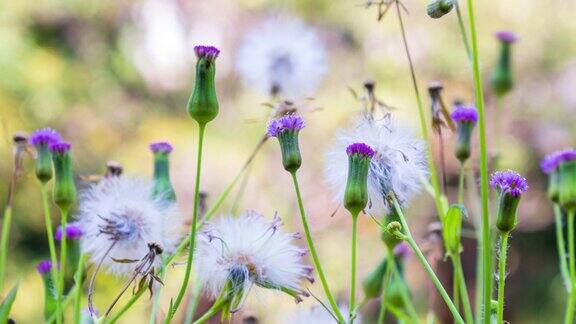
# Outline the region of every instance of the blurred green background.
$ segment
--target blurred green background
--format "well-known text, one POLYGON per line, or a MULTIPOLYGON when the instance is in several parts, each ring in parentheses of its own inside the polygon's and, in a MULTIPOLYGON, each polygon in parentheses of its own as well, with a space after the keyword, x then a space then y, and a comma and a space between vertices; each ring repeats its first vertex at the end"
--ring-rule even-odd
MULTIPOLYGON (((126 173, 149 177, 153 166, 147 145, 154 140, 168 140, 176 146, 172 158, 172 176, 183 215, 191 215, 196 145, 196 124, 187 116, 185 108, 193 80, 194 63, 193 46, 202 42, 220 47, 217 78, 221 114, 208 128, 202 186, 212 200, 231 181, 264 132, 270 110, 261 104, 269 100, 266 96, 244 86, 234 70, 237 48, 245 32, 272 13, 299 16, 316 29, 328 52, 328 73, 309 106, 322 108, 304 113, 308 127, 300 134, 304 161, 300 174, 304 197, 328 277, 344 303, 347 295, 350 219, 343 210, 330 217, 337 206, 322 180, 323 154, 337 129, 345 126, 362 105, 350 95, 349 86, 361 93, 364 80, 376 80, 376 95, 394 108, 397 119, 418 129, 417 111, 396 17, 392 10, 381 22, 377 22, 375 9, 366 10, 361 1, 305 0, 278 1, 264 0, 162 0, 128 1, 33 0, 0 3, 0 166, 2 209, 5 199, 12 166, 11 134, 47 126, 57 129, 74 145, 75 170, 79 175, 102 174, 107 160, 121 161, 126 173)), ((521 203, 520 226, 511 239, 505 318, 514 323, 560 323, 566 298, 558 272, 551 206, 544 194, 546 179, 537 166, 545 153, 574 144, 576 136, 576 18, 576 1, 483 0, 478 2, 477 14, 482 72, 486 84, 499 51, 493 33, 504 28, 516 32, 520 40, 514 47, 513 63, 516 87, 496 112, 492 93, 486 85, 489 145, 495 143, 494 126, 497 120, 504 126, 502 166, 515 169, 528 178, 531 189, 521 203)), ((473 98, 472 77, 454 12, 437 21, 426 16, 426 1, 407 0, 407 31, 422 94, 429 80, 442 80, 445 86, 444 97, 447 102, 460 99, 470 103, 473 98)), ((34 265, 48 255, 38 184, 32 172, 32 162, 27 157, 24 177, 18 182, 10 244, 7 288, 20 279, 21 287, 11 316, 19 323, 42 322, 42 285, 34 265)), ((300 227, 290 179, 281 166, 277 143, 268 143, 255 160, 240 207, 259 211, 270 216, 277 211, 291 230, 300 227)), ((297 307, 305 307, 314 303, 313 297, 296 306, 288 296, 255 290, 244 309, 266 323, 275 323, 297 307)), ((375 223, 366 217, 360 221, 359 263, 360 278, 377 264, 384 253, 375 223)), ((412 203, 408 213, 418 241, 427 244, 427 225, 435 220, 432 199, 424 193, 412 203)), ((408 261, 407 276, 422 316, 426 313, 431 288, 421 268, 414 259, 408 261)), ((101 276, 98 280, 96 304, 103 309, 120 288, 123 280, 101 276)), ((148 319, 149 300, 143 299, 120 322, 137 324, 148 319)), ((179 283, 183 269, 170 271, 162 305, 165 310, 179 283)), ((475 244, 471 239, 465 243, 464 258, 467 278, 473 285, 475 244)), ((458 164, 447 149, 447 173, 451 195, 456 191, 458 164)), ((377 305, 367 304, 365 318, 370 319, 377 305)), ((311 288, 316 295, 323 296, 318 283, 311 288)), ((222 209, 229 210, 233 198, 222 209)), ((440 271, 450 268, 440 263, 440 271)))

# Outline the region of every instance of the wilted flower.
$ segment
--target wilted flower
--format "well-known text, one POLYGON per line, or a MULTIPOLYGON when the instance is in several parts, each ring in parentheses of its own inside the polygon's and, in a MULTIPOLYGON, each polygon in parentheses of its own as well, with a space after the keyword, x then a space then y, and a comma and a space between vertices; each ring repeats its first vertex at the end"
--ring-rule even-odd
POLYGON ((372 158, 368 175, 368 195, 369 199, 367 210, 382 215, 388 212, 389 208, 386 197, 393 192, 401 204, 405 205, 422 189, 422 182, 428 175, 425 147, 424 143, 413 136, 411 131, 395 126, 390 119, 376 120, 368 116, 363 116, 357 120, 354 128, 347 130, 339 131, 335 143, 327 152, 325 160, 325 175, 327 182, 331 187, 338 201, 342 201, 346 187, 348 167, 348 157, 344 150, 350 143, 359 142, 365 143, 377 152, 372 158))
POLYGON ((277 95, 290 99, 298 99, 313 93, 327 70, 325 52, 323 47, 315 31, 298 19, 284 19, 274 18, 265 21, 247 34, 240 47, 237 62, 237 70, 245 84, 256 87, 262 92, 273 96, 277 95))
POLYGON ((249 211, 237 217, 226 216, 207 224, 199 235, 195 261, 199 281, 205 288, 208 294, 215 298, 222 298, 230 304, 231 311, 238 310, 253 285, 269 289, 276 289, 288 293, 298 301, 304 296, 308 295, 302 288, 302 279, 313 281, 311 274, 312 268, 303 264, 301 259, 307 251, 296 246, 292 241, 300 236, 293 233, 286 233, 281 230, 281 220, 276 217, 271 221, 266 221, 264 217, 258 213, 249 211))
MULTIPOLYGON (((283 322, 285 324, 291 324, 295 323, 302 324, 332 324, 338 321, 335 318, 328 310, 321 306, 318 305, 311 308, 305 309, 300 309, 294 312, 288 316, 283 322)), ((348 306, 340 306, 339 308, 342 314, 348 314, 348 306)), ((354 322, 357 323, 362 323, 362 319, 357 316, 354 322)))
MULTIPOLYGON (((153 196, 153 183, 149 181, 123 176, 102 179, 98 184, 94 184, 81 194, 78 216, 78 224, 83 231, 83 235, 81 240, 83 253, 90 254, 90 260, 94 263, 100 263, 112 273, 120 275, 128 275, 137 264, 115 262, 115 260, 139 260, 148 254, 150 250, 148 244, 156 244, 167 253, 171 253, 174 249, 179 240, 182 221, 176 206, 162 199, 153 196)), ((155 260, 155 266, 159 265, 159 260, 155 260)))

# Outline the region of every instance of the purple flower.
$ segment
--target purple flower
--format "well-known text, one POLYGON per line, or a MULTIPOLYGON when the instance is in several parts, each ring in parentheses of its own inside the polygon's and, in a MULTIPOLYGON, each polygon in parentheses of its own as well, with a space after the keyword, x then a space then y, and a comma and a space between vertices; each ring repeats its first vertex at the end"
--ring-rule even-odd
MULTIPOLYGON (((66 235, 67 239, 72 240, 76 240, 80 239, 83 233, 82 229, 77 225, 73 224, 67 224, 66 229, 66 235)), ((55 234, 54 235, 55 240, 60 241, 61 241, 62 237, 62 226, 59 226, 56 230, 55 234)))
POLYGON ((490 186, 493 188, 498 190, 503 193, 507 193, 515 197, 519 197, 523 192, 527 191, 529 187, 528 187, 526 179, 521 176, 517 173, 508 169, 507 171, 498 171, 492 174, 490 181, 490 186))
POLYGON ((52 267, 52 264, 50 260, 44 260, 40 262, 39 263, 37 266, 37 271, 42 275, 46 274, 51 271, 52 267))
POLYGON ((32 133, 29 140, 30 144, 34 146, 47 145, 61 141, 61 137, 59 133, 50 128, 44 128, 36 130, 32 133))
POLYGON ((569 161, 576 160, 576 150, 570 148, 566 148, 568 149, 559 150, 545 156, 540 165, 543 172, 548 174, 556 170, 560 163, 569 161))
POLYGON ((271 121, 268 126, 267 133, 269 137, 277 137, 281 133, 285 131, 298 131, 304 128, 304 122, 300 116, 294 115, 285 115, 285 116, 271 121))
POLYGON ((396 246, 393 251, 395 257, 399 259, 405 259, 410 256, 412 252, 409 246, 406 242, 401 242, 400 244, 396 245, 396 246))
POLYGON ((156 154, 157 153, 161 153, 168 154, 172 152, 173 148, 171 144, 170 143, 161 141, 162 142, 155 142, 150 144, 149 147, 152 152, 156 154))
POLYGON ((457 105, 454 110, 451 114, 452 119, 456 122, 470 122, 475 124, 476 123, 478 119, 478 115, 477 111, 473 106, 469 106, 457 105))
POLYGON ((63 141, 59 141, 57 142, 51 143, 49 146, 49 148, 52 153, 63 154, 69 152, 71 148, 71 144, 69 142, 63 141))
POLYGON ((354 154, 358 154, 371 158, 374 156, 375 152, 372 148, 364 143, 355 143, 351 144, 347 147, 346 152, 349 156, 354 154))
POLYGON ((198 45, 200 46, 195 46, 194 49, 195 53, 199 59, 202 58, 206 58, 212 60, 216 59, 221 51, 219 49, 213 46, 206 46, 198 45))
POLYGON ((518 38, 513 32, 507 31, 500 31, 495 34, 496 38, 502 42, 512 44, 510 43, 515 43, 518 39, 518 38))

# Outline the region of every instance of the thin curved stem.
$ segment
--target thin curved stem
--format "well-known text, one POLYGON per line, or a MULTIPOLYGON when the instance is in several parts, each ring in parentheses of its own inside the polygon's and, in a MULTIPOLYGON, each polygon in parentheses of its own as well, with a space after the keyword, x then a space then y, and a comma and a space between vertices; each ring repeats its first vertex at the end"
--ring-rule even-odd
POLYGON ((576 214, 575 216, 574 210, 570 210, 567 217, 568 219, 568 240, 569 262, 569 267, 571 283, 571 291, 568 302, 566 312, 565 320, 565 324, 572 324, 574 321, 576 301, 576 262, 575 235, 574 230, 575 220, 576 214))
POLYGON ((0 292, 3 288, 5 277, 5 271, 6 263, 8 248, 8 244, 12 219, 12 205, 7 205, 4 212, 4 217, 2 225, 2 231, 0 241, 0 292))
POLYGON ((498 289, 498 294, 497 323, 499 324, 503 323, 504 297, 506 270, 507 253, 509 233, 502 233, 501 236, 500 248, 499 259, 499 266, 498 289))
POLYGON ((562 227, 562 213, 561 209, 558 204, 554 204, 553 209, 554 209, 555 225, 555 230, 557 243, 557 247, 560 267, 561 277, 562 275, 564 285, 568 293, 570 293, 572 289, 570 276, 567 263, 567 258, 565 242, 562 227))
POLYGON ((464 310, 464 314, 466 322, 471 324, 474 323, 474 316, 469 298, 468 291, 460 257, 459 255, 452 258, 454 268, 454 272, 455 270, 459 289, 459 293, 462 299, 462 305, 464 310))
POLYGON ((472 54, 471 52, 467 34, 462 16, 460 8, 458 1, 454 1, 455 6, 459 25, 460 32, 464 46, 465 47, 468 58, 471 62, 472 59, 472 54))
POLYGON ((203 144, 206 124, 199 124, 199 137, 198 144, 197 163, 195 185, 194 203, 192 219, 190 230, 187 264, 186 269, 185 276, 178 294, 177 297, 167 315, 165 323, 170 323, 181 303, 187 289, 191 274, 195 245, 197 226, 197 222, 199 202, 200 183, 202 158, 203 144))
POLYGON ((393 251, 390 249, 388 249, 387 258, 387 264, 382 283, 381 301, 377 324, 383 324, 385 319, 387 305, 386 303, 387 299, 387 295, 386 293, 389 286, 390 281, 392 272, 392 267, 395 263, 390 259, 394 259, 393 251))
POLYGON ((459 182, 458 191, 458 204, 463 205, 464 203, 464 193, 465 173, 465 167, 464 163, 461 163, 460 166, 459 182))
MULTIPOLYGON (((296 194, 302 223, 308 247, 315 267, 322 286, 334 314, 337 318, 339 323, 344 323, 344 319, 340 311, 330 290, 321 264, 315 247, 309 227, 307 217, 305 212, 300 190, 297 177, 295 172, 291 172, 291 174, 296 194)), ((351 306, 350 309, 354 309, 351 306)))
POLYGON ((456 322, 461 324, 465 323, 454 304, 430 265, 415 241, 410 231, 402 211, 397 200, 394 196, 392 199, 394 207, 399 217, 400 221, 402 225, 402 228, 406 235, 405 239, 418 259, 422 266, 423 266, 429 277, 440 294, 450 311, 455 321, 456 322))
POLYGON ((104 319, 101 324, 112 324, 116 322, 123 314, 131 308, 134 304, 146 291, 146 289, 139 289, 139 291, 131 297, 129 301, 123 306, 108 320, 104 319))
POLYGON ((200 300, 201 291, 202 287, 198 285, 193 288, 193 292, 190 296, 190 301, 188 307, 186 311, 186 316, 184 322, 185 324, 189 324, 192 323, 192 322, 200 300))
POLYGON ((350 303, 349 310, 349 322, 352 323, 354 319, 355 315, 355 311, 356 279, 357 250, 357 231, 358 215, 353 215, 352 226, 352 232, 351 255, 351 277, 350 282, 349 305, 350 303))
MULTIPOLYGON (((64 297, 65 275, 66 271, 67 251, 67 238, 66 231, 68 215, 69 211, 66 209, 61 209, 61 218, 62 236, 60 242, 60 267, 59 278, 57 284, 58 289, 57 290, 58 294, 57 297, 60 302, 64 297)), ((61 316, 63 317, 64 310, 61 307, 61 316)))
POLYGON ((194 322, 194 324, 199 324, 204 323, 207 321, 219 312, 224 306, 227 302, 227 300, 223 298, 218 299, 209 310, 194 322))
POLYGON ((82 292, 83 292, 82 288, 85 260, 86 259, 85 255, 81 254, 79 258, 77 269, 74 277, 76 290, 74 294, 74 298, 73 319, 75 324, 79 324, 81 321, 81 310, 82 292))
POLYGON ((482 268, 483 274, 483 305, 482 309, 483 317, 483 323, 490 324, 490 312, 492 279, 491 268, 490 229, 490 222, 488 196, 488 177, 487 154, 485 115, 485 108, 480 69, 478 44, 474 10, 474 0, 467 0, 470 31, 473 59, 473 71, 476 102, 479 118, 478 124, 480 153, 480 176, 482 215, 482 246, 483 264, 482 268))
MULTIPOLYGON (((66 309, 66 308, 76 295, 78 288, 75 284, 70 290, 68 295, 66 295, 62 304, 62 309, 66 309)), ((45 323, 50 324, 57 320, 58 314, 55 310, 45 323)))
POLYGON ((418 314, 409 293, 409 289, 397 266, 395 258, 391 258, 392 268, 392 274, 396 279, 399 284, 400 290, 400 294, 403 303, 407 309, 409 315, 412 319, 412 323, 418 323, 419 319, 418 314))
MULTIPOLYGON (((43 205, 44 213, 45 224, 48 242, 50 257, 52 265, 57 265, 57 257, 53 231, 52 227, 51 212, 49 201, 49 197, 47 185, 46 183, 41 183, 41 193, 43 205)), ((51 274, 53 282, 58 286, 58 269, 56 266, 51 266, 51 274)), ((56 303, 56 313, 59 314, 61 313, 62 305, 62 300, 59 298, 57 298, 56 303)), ((59 315, 56 323, 61 323, 62 319, 59 315)))

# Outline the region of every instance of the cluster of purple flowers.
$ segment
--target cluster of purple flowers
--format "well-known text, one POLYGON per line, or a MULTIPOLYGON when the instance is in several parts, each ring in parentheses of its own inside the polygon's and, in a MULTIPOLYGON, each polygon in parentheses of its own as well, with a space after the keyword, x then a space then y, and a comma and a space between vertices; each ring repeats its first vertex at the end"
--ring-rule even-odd
POLYGON ((364 143, 357 142, 359 143, 354 143, 349 145, 346 150, 346 152, 349 156, 355 154, 363 155, 364 156, 372 158, 376 152, 369 146, 364 143))
POLYGON ((286 115, 278 119, 272 120, 268 126, 267 133, 268 137, 276 137, 280 134, 286 131, 299 131, 305 127, 304 122, 300 116, 294 115, 286 115))
POLYGON ((221 51, 217 48, 213 46, 195 46, 194 49, 195 53, 198 58, 207 58, 212 60, 217 58, 220 52, 221 51))
POLYGON ((30 144, 36 147, 43 146, 48 146, 51 152, 59 154, 63 154, 71 150, 71 145, 69 142, 63 141, 61 135, 53 129, 49 128, 43 128, 37 130, 32 133, 29 140, 30 144))
POLYGON ((159 141, 161 142, 155 142, 149 145, 150 150, 154 153, 159 153, 168 154, 172 152, 173 151, 173 147, 170 143, 163 141, 159 141))
POLYGON ((493 188, 498 190, 503 193, 507 193, 515 197, 519 197, 522 193, 528 190, 528 185, 526 179, 517 173, 510 170, 504 171, 498 171, 492 174, 490 181, 490 186, 493 188))
POLYGON ((454 110, 451 114, 451 118, 456 122, 469 122, 475 124, 478 120, 478 115, 477 111, 474 107, 470 106, 470 107, 462 105, 457 105, 454 110))
POLYGON ((569 148, 554 152, 545 156, 540 165, 541 169, 544 173, 548 174, 556 170, 561 163, 571 161, 576 159, 576 150, 569 148))

